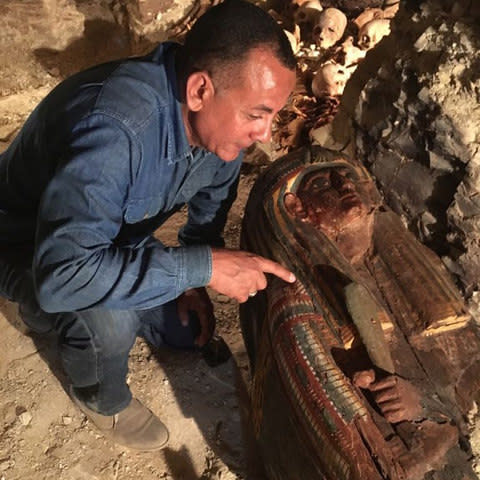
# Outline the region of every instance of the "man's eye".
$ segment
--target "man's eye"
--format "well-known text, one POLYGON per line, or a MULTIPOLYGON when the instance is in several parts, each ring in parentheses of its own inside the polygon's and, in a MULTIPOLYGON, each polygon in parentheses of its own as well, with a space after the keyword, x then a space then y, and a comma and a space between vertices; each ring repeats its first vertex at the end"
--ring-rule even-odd
POLYGON ((249 114, 248 113, 248 118, 252 120, 258 120, 262 118, 262 116, 261 115, 249 114))

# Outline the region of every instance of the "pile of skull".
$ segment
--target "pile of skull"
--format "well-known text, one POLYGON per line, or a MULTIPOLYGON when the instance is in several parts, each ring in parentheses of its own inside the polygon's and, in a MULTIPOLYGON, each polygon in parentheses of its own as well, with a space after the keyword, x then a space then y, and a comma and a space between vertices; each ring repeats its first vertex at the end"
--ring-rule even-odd
POLYGON ((347 82, 368 51, 380 42, 384 37, 390 33, 390 22, 398 10, 399 4, 398 0, 382 8, 368 8, 354 18, 350 20, 344 12, 336 8, 322 8, 319 0, 297 0, 294 5, 293 24, 286 28, 286 23, 274 12, 269 12, 281 22, 290 41, 294 52, 299 57, 317 57, 318 62, 315 66, 311 79, 311 91, 316 98, 327 96, 341 96, 347 82))

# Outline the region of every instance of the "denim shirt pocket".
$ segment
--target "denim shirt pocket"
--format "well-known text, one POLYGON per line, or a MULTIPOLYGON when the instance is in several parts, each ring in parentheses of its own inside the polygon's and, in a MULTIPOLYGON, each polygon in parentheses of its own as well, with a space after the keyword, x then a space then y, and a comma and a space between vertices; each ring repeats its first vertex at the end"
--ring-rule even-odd
POLYGON ((157 197, 148 197, 146 198, 138 199, 134 199, 130 200, 128 204, 124 214, 124 218, 125 222, 129 224, 133 224, 141 222, 156 215, 160 211, 159 198, 157 197))

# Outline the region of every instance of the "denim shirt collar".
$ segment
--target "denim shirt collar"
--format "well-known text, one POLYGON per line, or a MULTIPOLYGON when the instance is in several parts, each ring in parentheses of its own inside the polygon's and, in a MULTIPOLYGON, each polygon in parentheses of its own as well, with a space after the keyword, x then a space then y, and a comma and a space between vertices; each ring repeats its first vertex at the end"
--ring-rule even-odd
POLYGON ((193 147, 189 144, 183 119, 181 96, 179 92, 175 64, 175 55, 178 49, 182 48, 180 44, 173 42, 163 42, 153 53, 152 61, 159 63, 163 61, 165 66, 170 97, 174 99, 171 108, 172 121, 168 123, 169 132, 167 149, 168 155, 168 163, 173 164, 183 160, 189 158, 193 161, 199 160, 209 153, 204 148, 193 147))

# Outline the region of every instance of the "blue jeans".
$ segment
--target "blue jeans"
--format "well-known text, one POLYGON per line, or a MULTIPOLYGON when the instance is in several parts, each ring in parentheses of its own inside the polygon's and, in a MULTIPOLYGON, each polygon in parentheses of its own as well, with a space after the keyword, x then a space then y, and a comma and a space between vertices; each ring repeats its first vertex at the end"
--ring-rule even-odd
POLYGON ((38 305, 34 292, 32 277, 27 254, 16 251, 15 255, 9 254, 0 256, 0 294, 19 304, 23 319, 30 328, 39 333, 44 333, 54 330, 58 336, 61 356, 64 368, 78 397, 90 408, 104 415, 112 415, 124 409, 130 402, 132 396, 126 381, 128 369, 128 356, 137 336, 142 336, 155 346, 166 345, 177 348, 189 349, 194 348, 194 340, 201 330, 197 317, 191 314, 189 327, 183 327, 178 317, 175 300, 153 309, 140 311, 111 310, 96 308, 82 311, 48 314, 42 311, 38 305))
POLYGON ((57 314, 55 329, 59 338, 60 350, 64 368, 71 381, 77 395, 92 409, 105 415, 112 415, 122 410, 130 403, 131 393, 126 383, 129 353, 138 334, 155 346, 166 345, 177 348, 194 348, 194 341, 199 332, 199 323, 192 316, 189 327, 182 327, 177 314, 176 302, 172 301, 162 306, 146 311, 131 311, 92 309, 86 311, 57 314))

